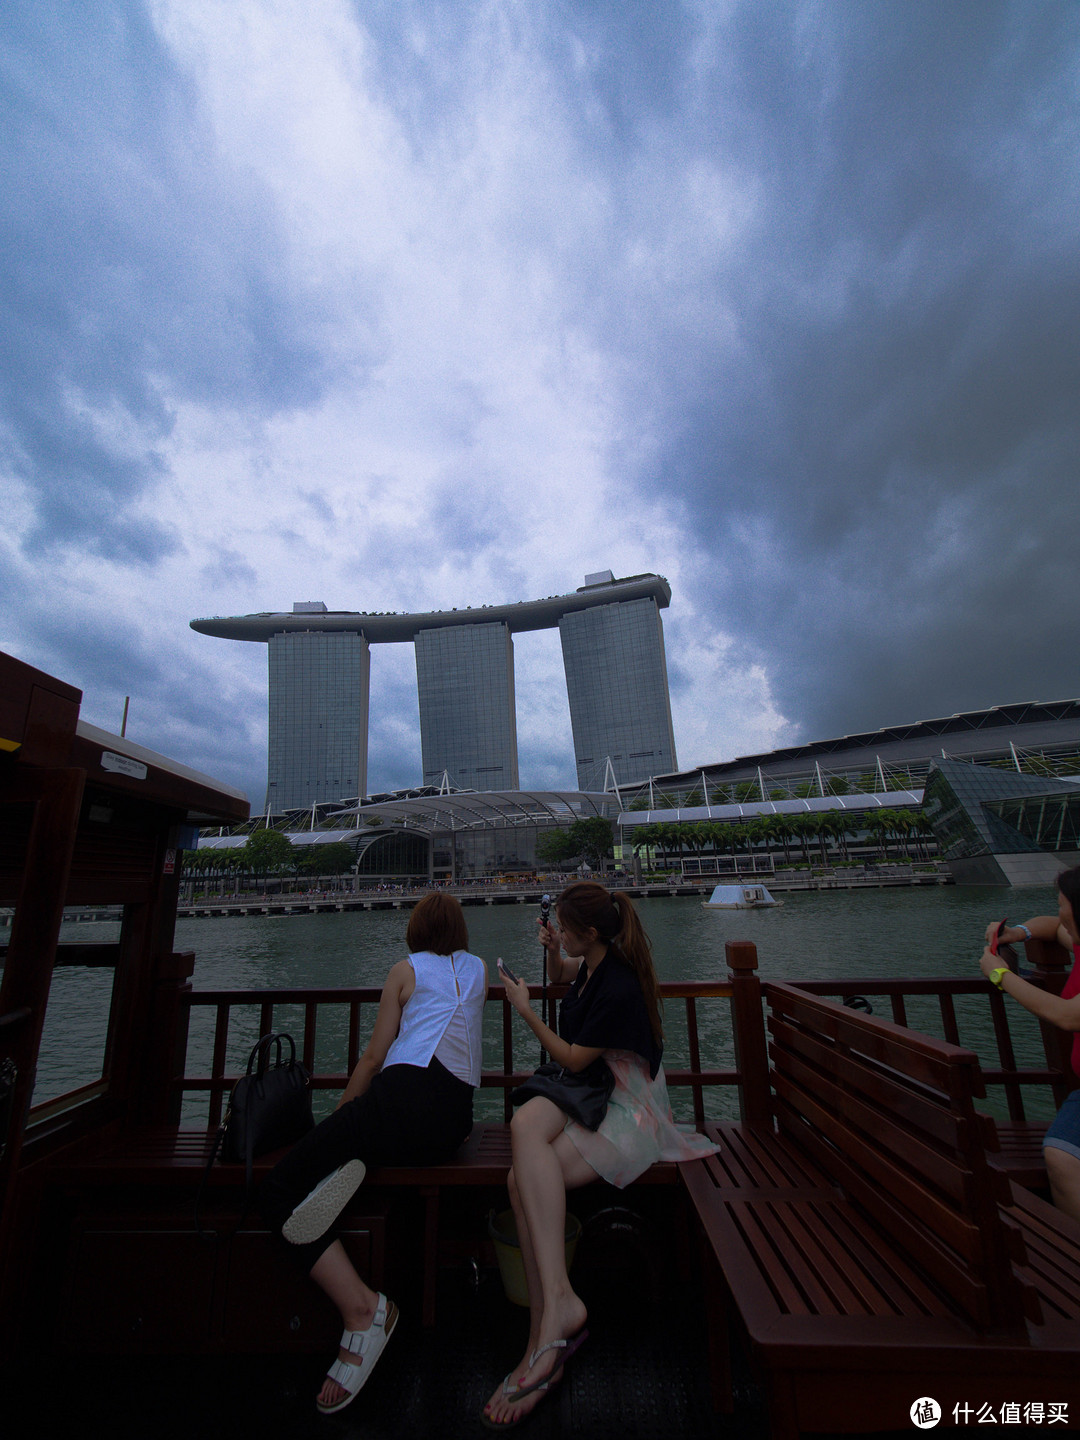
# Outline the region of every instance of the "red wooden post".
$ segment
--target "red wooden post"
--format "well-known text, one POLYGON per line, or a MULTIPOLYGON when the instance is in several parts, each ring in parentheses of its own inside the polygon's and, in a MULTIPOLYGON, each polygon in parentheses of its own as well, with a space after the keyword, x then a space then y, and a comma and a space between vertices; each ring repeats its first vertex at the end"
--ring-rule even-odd
MULTIPOLYGON (((179 868, 165 864, 173 834, 167 819, 153 837, 150 883, 141 899, 125 905, 115 981, 107 1060, 110 1097, 119 1103, 126 1126, 164 1123, 173 1106, 171 1102, 172 1080, 184 1070, 183 1058, 176 1065, 177 1024, 182 1014, 166 997, 178 980, 183 987, 190 973, 176 976, 172 946, 179 886, 179 868)), ((186 1051, 186 1005, 183 1009, 186 1051)))
POLYGON ((187 1000, 192 988, 190 980, 195 964, 195 954, 191 952, 172 953, 159 968, 151 1004, 150 1030, 158 1039, 147 1067, 147 1103, 138 1118, 144 1123, 178 1125, 181 1119, 183 1096, 182 1087, 174 1082, 185 1073, 190 1012, 187 1000))
POLYGON ((758 1129, 770 1129, 772 1124, 768 1057, 764 1025, 762 989, 757 973, 756 946, 750 942, 727 942, 725 949, 732 986, 732 1022, 736 1066, 740 1074, 740 1113, 743 1123, 758 1129))
POLYGON ((0 991, 0 1014, 29 1010, 29 1019, 14 1028, 3 1052, 14 1061, 17 1071, 9 1131, 0 1167, 0 1214, 10 1193, 18 1165, 26 1117, 34 1087, 40 1045, 86 774, 81 768, 33 772, 10 787, 9 794, 17 801, 26 798, 34 807, 0 991))
POLYGON ((55 769, 19 777, 3 799, 30 799, 34 807, 0 991, 0 1014, 14 1017, 1 1038, 0 1058, 11 1058, 16 1069, 11 1111, 0 1166, 0 1338, 9 1348, 26 1283, 27 1251, 16 1244, 23 1201, 18 1182, 25 1123, 34 1088, 41 1039, 85 779, 83 769, 55 769))

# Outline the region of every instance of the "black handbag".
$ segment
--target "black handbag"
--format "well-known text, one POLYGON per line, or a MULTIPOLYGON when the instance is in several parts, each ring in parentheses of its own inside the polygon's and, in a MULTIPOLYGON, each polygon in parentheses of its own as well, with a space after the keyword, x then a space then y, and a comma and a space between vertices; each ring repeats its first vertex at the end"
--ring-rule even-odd
POLYGON ((536 1096, 550 1100, 573 1119, 591 1131, 598 1129, 604 1117, 615 1083, 614 1075, 603 1059, 599 1057, 583 1070, 574 1072, 551 1061, 541 1065, 531 1077, 511 1092, 511 1104, 517 1106, 536 1096))
POLYGON ((311 1077, 306 1067, 297 1059, 292 1035, 284 1032, 263 1036, 251 1050, 246 1073, 233 1087, 225 1116, 217 1132, 195 1201, 195 1225, 200 1234, 206 1234, 197 1219, 203 1191, 219 1150, 224 1163, 245 1163, 245 1217, 250 1197, 254 1158, 297 1141, 314 1126, 311 1096, 311 1077), (282 1042, 288 1042, 289 1059, 283 1059, 282 1042))
POLYGON ((245 1163, 247 1185, 251 1182, 253 1159, 275 1149, 294 1143, 313 1127, 310 1075, 305 1066, 297 1061, 293 1036, 283 1032, 262 1037, 251 1050, 246 1073, 233 1088, 222 1127, 222 1158, 224 1162, 245 1163), (282 1041, 288 1042, 289 1058, 283 1061, 282 1041), (275 1059, 270 1063, 271 1050, 275 1059))

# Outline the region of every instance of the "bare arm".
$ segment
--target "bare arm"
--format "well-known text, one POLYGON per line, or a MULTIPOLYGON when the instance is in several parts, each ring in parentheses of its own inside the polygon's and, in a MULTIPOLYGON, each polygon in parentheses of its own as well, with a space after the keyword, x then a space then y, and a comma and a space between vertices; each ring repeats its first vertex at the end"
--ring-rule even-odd
POLYGON ((576 958, 564 956, 562 952, 558 929, 547 923, 541 921, 538 926, 541 943, 547 951, 547 971, 549 983, 571 983, 576 977, 581 961, 576 958))
MULTIPOLYGON (((1080 995, 1065 999, 1045 991, 1007 969, 1001 977, 1001 988, 1039 1019, 1045 1020, 1066 1031, 1080 1031, 1080 995)), ((987 946, 980 957, 980 968, 987 977, 995 970, 1001 968, 1000 958, 994 955, 987 946)))
POLYGON ((392 967, 383 988, 375 1024, 371 1037, 347 1084, 337 1109, 365 1093, 374 1077, 381 1069, 390 1047, 399 1032, 402 1011, 415 986, 415 977, 411 964, 406 960, 401 960, 392 967))
POLYGON ((557 1064, 575 1072, 583 1070, 603 1053, 603 1047, 591 1047, 572 1044, 564 1040, 551 1029, 533 1009, 528 996, 528 985, 523 981, 511 981, 505 972, 500 973, 507 995, 515 1009, 525 1020, 553 1061, 557 1064))
MULTIPOLYGON (((1055 940, 1065 948, 1071 951, 1073 943, 1071 936, 1061 923, 1058 916, 1035 916, 1026 922, 1025 928, 1030 931, 1031 938, 1053 942, 1055 940)), ((1020 925, 1006 925, 999 939, 999 943, 1021 943, 1028 939, 1020 925)), ((998 922, 991 922, 987 929, 985 938, 988 945, 996 934, 998 922)))

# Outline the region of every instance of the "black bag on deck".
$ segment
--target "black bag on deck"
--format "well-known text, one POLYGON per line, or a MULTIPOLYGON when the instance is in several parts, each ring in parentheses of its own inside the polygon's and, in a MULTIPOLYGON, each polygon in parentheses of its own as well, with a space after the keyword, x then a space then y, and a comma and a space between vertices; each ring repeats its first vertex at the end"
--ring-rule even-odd
POLYGON ((272 1150, 294 1143, 313 1128, 310 1073, 296 1057, 292 1035, 282 1032, 263 1036, 251 1049, 246 1073, 233 1087, 225 1116, 218 1130, 195 1200, 195 1224, 199 1234, 212 1239, 212 1232, 205 1232, 199 1222, 199 1207, 204 1188, 219 1150, 224 1162, 244 1163, 246 1168, 244 1218, 250 1198, 254 1159, 272 1150), (288 1042, 289 1058, 283 1061, 282 1041, 288 1042), (275 1059, 270 1063, 271 1049, 275 1059))
POLYGON ((549 1099, 573 1119, 594 1132, 602 1122, 615 1084, 614 1075, 602 1058, 598 1057, 582 1071, 574 1072, 551 1061, 541 1065, 530 1078, 511 1091, 511 1105, 516 1106, 536 1096, 549 1099))

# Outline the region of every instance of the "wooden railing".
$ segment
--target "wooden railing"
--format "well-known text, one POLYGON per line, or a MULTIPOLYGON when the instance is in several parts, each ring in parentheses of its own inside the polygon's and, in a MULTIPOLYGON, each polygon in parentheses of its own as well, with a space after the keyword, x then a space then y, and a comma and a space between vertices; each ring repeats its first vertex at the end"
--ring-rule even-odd
MULTIPOLYGON (((372 1029, 381 991, 376 987, 322 989, 193 990, 185 997, 190 1016, 205 1010, 215 1011, 209 1069, 193 1070, 192 1041, 189 1035, 185 1073, 173 1082, 182 1096, 208 1095, 207 1120, 212 1127, 220 1122, 225 1099, 241 1073, 237 1068, 240 1023, 261 1036, 282 1028, 293 1034, 300 1058, 311 1073, 315 1090, 341 1090, 360 1057, 372 1029), (333 1070, 316 1068, 320 1033, 331 1027, 345 1032, 344 1065, 333 1070), (302 1007, 302 1032, 293 1016, 281 1019, 286 1007, 302 1007), (329 1011, 347 1014, 347 1025, 332 1022, 329 1011)), ((703 1063, 698 1007, 701 1001, 732 1000, 734 980, 662 982, 661 995, 665 1003, 665 1069, 669 1087, 691 1090, 694 1122, 701 1124, 706 1118, 705 1093, 718 1087, 740 1087, 744 1077, 737 1064, 722 1066, 709 1054, 703 1063)), ((511 1115, 510 1090, 532 1072, 539 1060, 536 1038, 522 1024, 513 1024, 513 1011, 500 986, 488 991, 488 1004, 501 1006, 499 1041, 501 1066, 482 1070, 481 1088, 502 1090, 504 1119, 511 1115)), ((568 987, 551 985, 547 991, 549 1002, 561 999, 568 987)), ((541 1001, 541 987, 529 987, 533 1002, 541 1001)), ((725 1036, 731 1035, 730 1016, 725 1016, 725 1036)))

